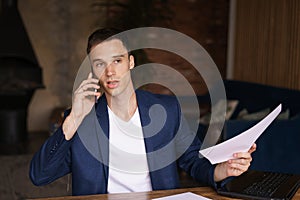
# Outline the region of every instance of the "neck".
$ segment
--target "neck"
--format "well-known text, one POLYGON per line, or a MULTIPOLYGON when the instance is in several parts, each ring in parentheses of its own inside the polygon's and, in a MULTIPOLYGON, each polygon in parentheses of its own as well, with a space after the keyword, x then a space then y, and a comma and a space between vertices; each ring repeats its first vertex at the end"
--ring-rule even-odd
POLYGON ((115 96, 108 95, 106 96, 107 98, 108 105, 115 115, 116 115, 120 118, 125 121, 129 121, 134 114, 137 108, 137 101, 135 92, 132 86, 131 88, 130 88, 122 93, 122 94, 115 96))

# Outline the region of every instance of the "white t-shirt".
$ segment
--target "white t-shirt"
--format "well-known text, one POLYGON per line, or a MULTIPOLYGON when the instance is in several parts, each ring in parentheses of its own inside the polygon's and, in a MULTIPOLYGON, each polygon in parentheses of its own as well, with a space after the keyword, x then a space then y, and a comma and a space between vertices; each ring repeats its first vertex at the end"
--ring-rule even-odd
POLYGON ((132 118, 128 122, 124 121, 114 114, 108 106, 109 122, 110 129, 109 138, 109 165, 108 188, 108 193, 140 192, 145 191, 151 191, 152 189, 147 160, 145 146, 139 113, 137 108, 132 118))

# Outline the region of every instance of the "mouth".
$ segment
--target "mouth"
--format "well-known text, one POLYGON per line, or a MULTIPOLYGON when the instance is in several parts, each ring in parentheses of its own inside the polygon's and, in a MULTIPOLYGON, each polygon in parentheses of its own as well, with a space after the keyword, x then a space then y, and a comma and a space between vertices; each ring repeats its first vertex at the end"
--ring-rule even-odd
POLYGON ((107 81, 106 84, 109 89, 113 89, 117 87, 118 87, 119 81, 115 80, 109 80, 111 81, 107 81))

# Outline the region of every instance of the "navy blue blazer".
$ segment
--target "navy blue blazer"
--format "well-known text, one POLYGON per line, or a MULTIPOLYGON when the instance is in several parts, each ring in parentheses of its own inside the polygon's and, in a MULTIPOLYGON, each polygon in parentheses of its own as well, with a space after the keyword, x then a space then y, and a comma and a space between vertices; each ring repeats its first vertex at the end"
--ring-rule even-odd
MULTIPOLYGON (((178 166, 184 170, 198 181, 216 187, 216 184, 213 179, 214 166, 205 158, 199 158, 198 153, 201 144, 197 137, 191 132, 181 116, 181 110, 178 102, 176 98, 172 96, 152 94, 148 92, 137 90, 136 92, 139 112, 143 131, 151 182, 153 190, 172 189, 179 187, 178 166), (162 119, 164 126, 158 130, 153 130, 153 128, 149 128, 149 124, 160 123, 162 119), (162 152, 157 151, 168 144, 169 148, 162 152), (165 116, 165 118, 156 120, 156 116, 165 116), (167 160, 174 160, 168 164, 167 160), (186 142, 191 145, 186 147, 186 142), (157 109, 152 109, 154 105, 157 109)), ((72 173, 72 191, 73 195, 82 195, 107 193, 108 176, 109 170, 107 164, 109 159, 108 155, 109 147, 108 141, 109 135, 109 124, 107 106, 105 95, 102 95, 95 107, 97 118, 104 134, 86 133, 89 138, 87 143, 78 130, 71 140, 65 140, 61 127, 48 139, 34 156, 31 162, 29 174, 30 178, 35 185, 45 185, 69 173, 72 173), (99 151, 98 155, 92 154, 99 151)), ((90 117, 87 116, 84 121, 90 117)))

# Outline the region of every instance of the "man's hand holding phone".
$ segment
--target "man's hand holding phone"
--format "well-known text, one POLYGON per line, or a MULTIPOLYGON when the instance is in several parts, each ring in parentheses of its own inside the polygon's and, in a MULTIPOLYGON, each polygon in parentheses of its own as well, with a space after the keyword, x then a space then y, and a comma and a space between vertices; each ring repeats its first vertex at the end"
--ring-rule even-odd
POLYGON ((102 94, 102 92, 100 92, 100 88, 99 81, 98 79, 92 77, 92 73, 89 73, 89 74, 86 80, 82 81, 80 85, 75 91, 73 96, 72 107, 70 115, 68 116, 64 122, 63 127, 63 131, 67 140, 71 139, 79 126, 87 114, 90 112, 96 101, 102 94))

